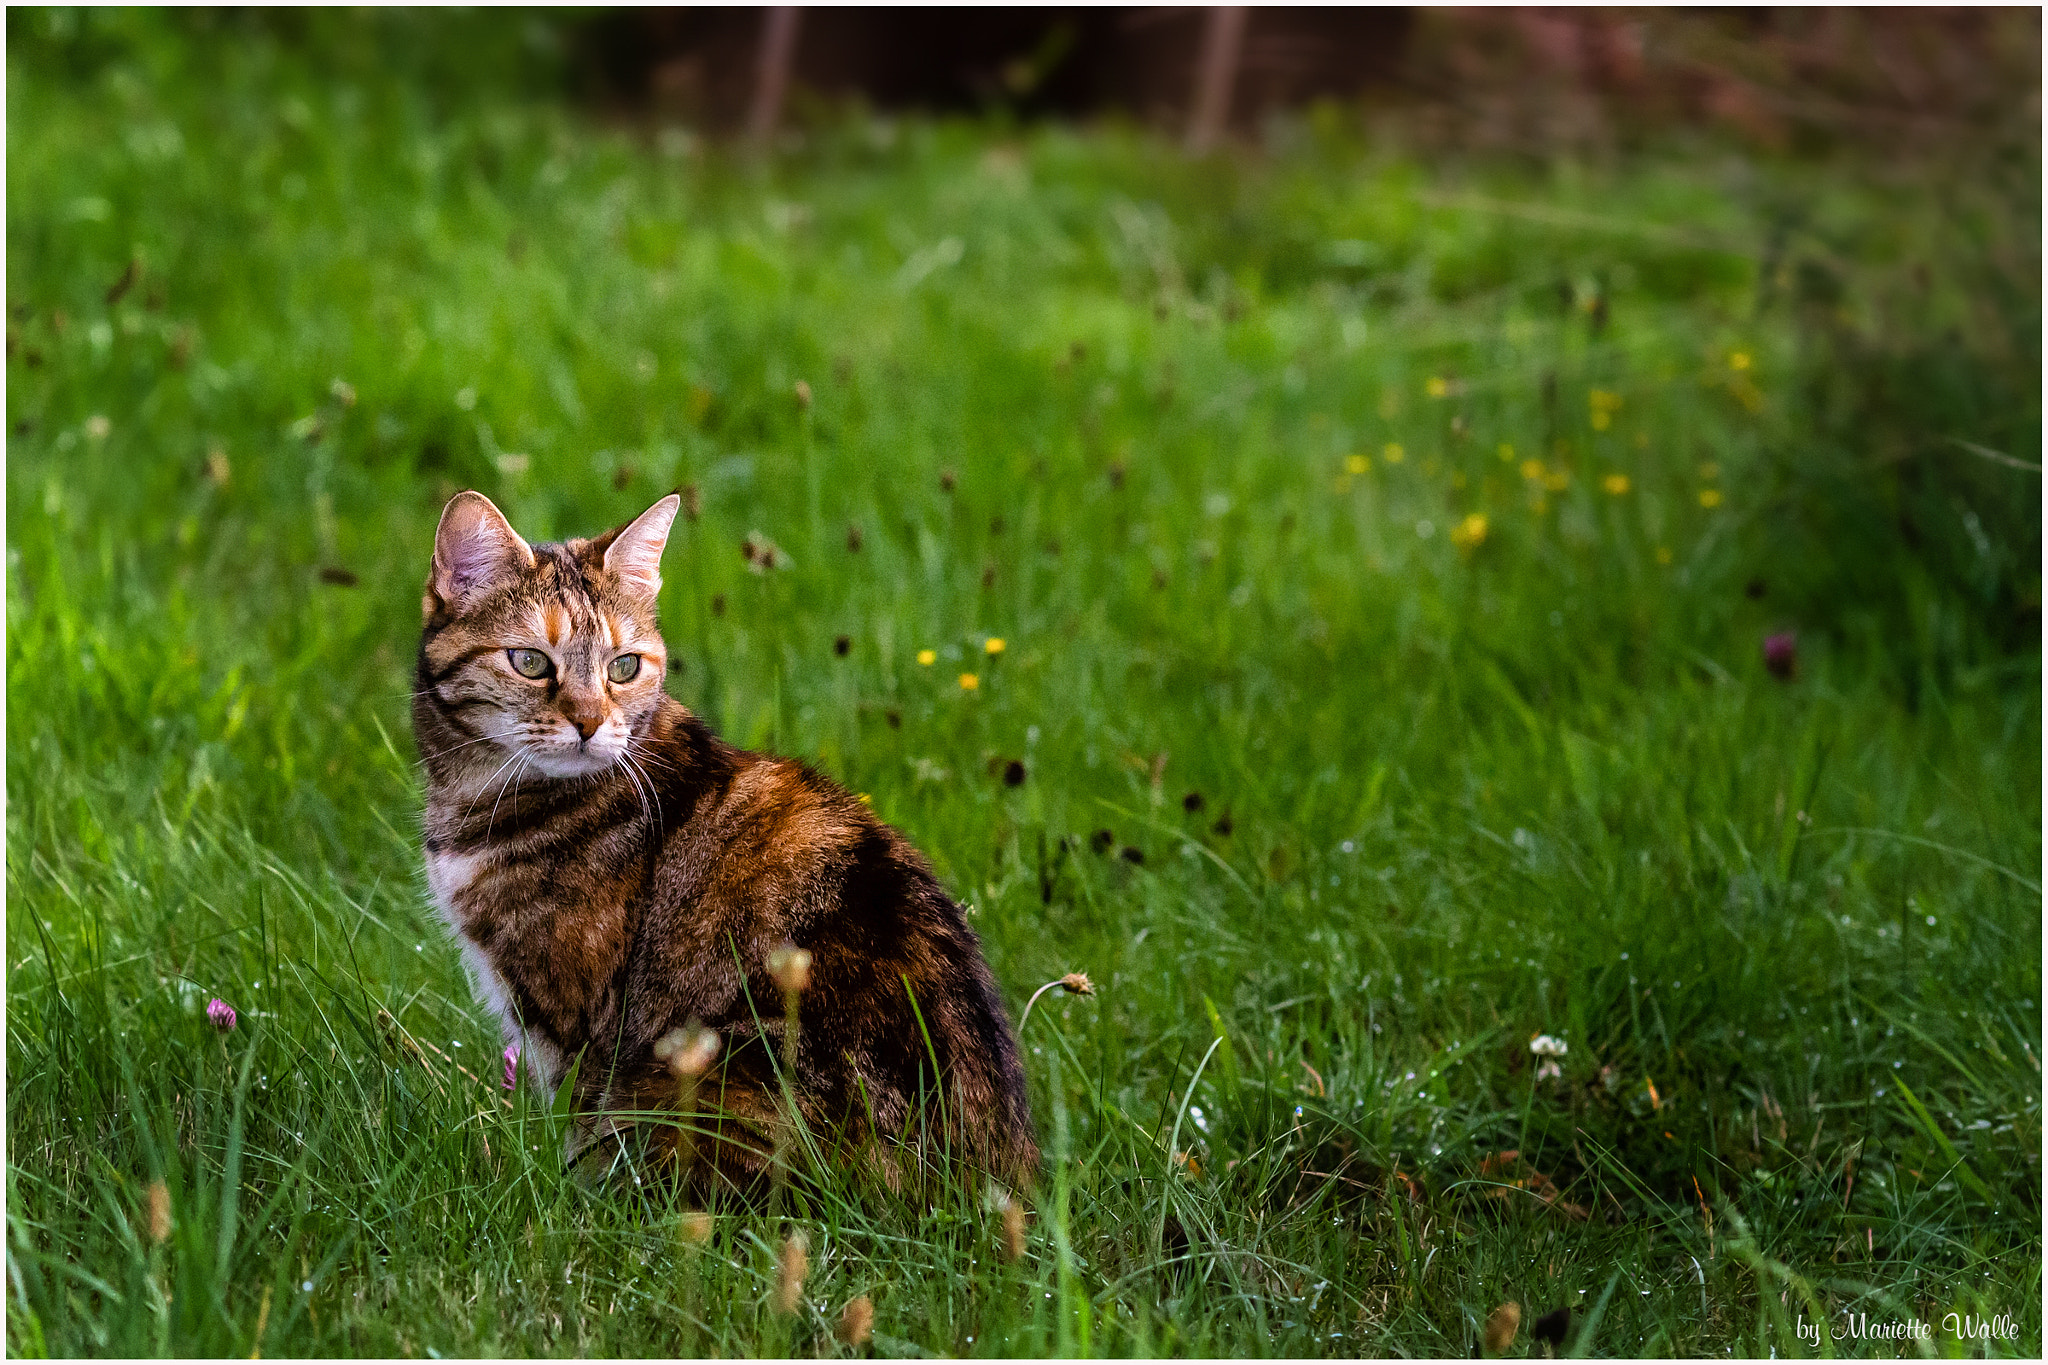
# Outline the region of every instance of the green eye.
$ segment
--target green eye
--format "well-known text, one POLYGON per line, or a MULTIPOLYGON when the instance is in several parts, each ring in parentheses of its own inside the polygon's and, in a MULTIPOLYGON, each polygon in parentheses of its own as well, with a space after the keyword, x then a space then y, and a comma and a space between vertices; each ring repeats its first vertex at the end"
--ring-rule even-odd
POLYGON ((531 649, 513 649, 508 651, 509 660, 513 668, 522 676, 532 679, 546 678, 552 670, 552 665, 547 655, 540 651, 531 649))
POLYGON ((630 681, 638 675, 641 663, 641 656, 634 654, 624 654, 613 659, 608 668, 608 676, 612 682, 622 684, 630 681))

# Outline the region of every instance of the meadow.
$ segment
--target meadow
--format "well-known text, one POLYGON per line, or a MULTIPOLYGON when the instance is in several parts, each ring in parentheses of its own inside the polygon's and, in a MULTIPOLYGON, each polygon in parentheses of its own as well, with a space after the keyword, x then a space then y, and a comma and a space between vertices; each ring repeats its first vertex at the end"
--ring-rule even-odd
POLYGON ((377 51, 9 14, 7 209, 7 1349, 25 1355, 1474 1355, 1498 1306, 1519 1307, 1510 1355, 2041 1353, 2039 153, 1915 168, 1688 142, 1657 155, 1512 160, 1434 155, 1323 109, 1232 155, 1191 162, 1145 131, 845 113, 754 162, 683 130, 629 126, 377 51), (1012 1008, 1069 971, 1096 991, 1039 998, 1022 1039, 1047 1161, 1018 1247, 974 1181, 913 1207, 800 1163, 780 1200, 702 1220, 661 1189, 592 1188, 560 1170, 561 1110, 499 1088, 498 1042, 423 891, 407 696, 433 528, 447 496, 484 490, 530 539, 590 534, 691 489, 664 567, 671 692, 735 742, 810 759, 915 839, 969 912, 1012 1008), (1932 1326, 1925 1342, 1801 1335, 1857 1316, 1932 1326))

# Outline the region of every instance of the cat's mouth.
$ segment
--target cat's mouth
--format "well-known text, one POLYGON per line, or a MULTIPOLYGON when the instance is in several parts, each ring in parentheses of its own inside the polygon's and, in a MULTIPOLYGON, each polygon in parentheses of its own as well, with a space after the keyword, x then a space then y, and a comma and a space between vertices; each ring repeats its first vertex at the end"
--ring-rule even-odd
POLYGON ((565 734, 551 734, 527 745, 526 750, 530 762, 546 776, 553 778, 566 778, 592 776, 617 766, 625 748, 624 734, 608 722, 586 738, 577 733, 573 726, 564 726, 565 734))

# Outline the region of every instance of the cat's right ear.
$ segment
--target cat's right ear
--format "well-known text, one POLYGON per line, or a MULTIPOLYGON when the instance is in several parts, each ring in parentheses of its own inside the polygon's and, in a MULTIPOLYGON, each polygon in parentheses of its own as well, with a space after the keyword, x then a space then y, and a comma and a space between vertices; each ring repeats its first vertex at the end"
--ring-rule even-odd
POLYGON ((458 493, 445 507, 436 534, 432 566, 424 612, 430 619, 438 609, 459 609, 465 601, 516 574, 531 569, 536 561, 530 548, 489 499, 473 490, 458 493))

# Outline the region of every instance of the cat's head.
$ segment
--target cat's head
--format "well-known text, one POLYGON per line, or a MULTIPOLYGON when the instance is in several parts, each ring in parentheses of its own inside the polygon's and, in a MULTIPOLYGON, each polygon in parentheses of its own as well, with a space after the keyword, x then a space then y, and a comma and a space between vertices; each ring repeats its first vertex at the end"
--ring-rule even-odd
POLYGON ((671 493, 624 527, 592 539, 530 546, 485 496, 469 490, 454 496, 442 513, 423 601, 424 631, 419 686, 470 755, 480 762, 498 751, 493 767, 517 755, 548 777, 575 777, 600 772, 622 762, 631 737, 643 730, 660 705, 667 654, 656 623, 659 561, 681 500, 671 493))

